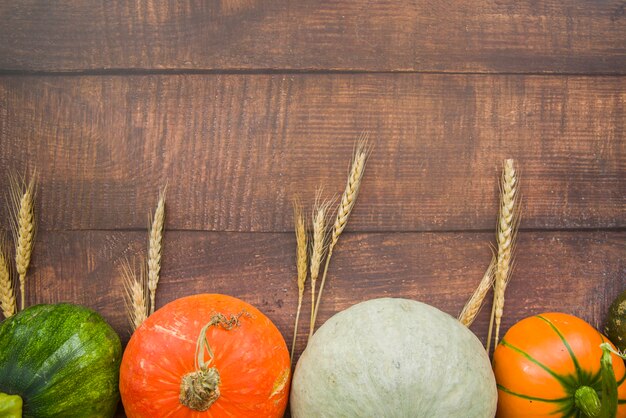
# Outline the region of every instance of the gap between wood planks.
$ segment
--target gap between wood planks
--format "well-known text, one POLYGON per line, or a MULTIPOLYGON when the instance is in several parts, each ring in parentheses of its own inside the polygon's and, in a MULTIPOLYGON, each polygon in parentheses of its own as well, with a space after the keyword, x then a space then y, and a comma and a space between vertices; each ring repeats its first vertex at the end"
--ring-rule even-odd
MULTIPOLYGON (((430 229, 414 230, 410 229, 402 230, 346 230, 344 234, 439 234, 474 233, 478 234, 491 233, 495 233, 495 223, 493 229, 446 229, 442 230, 436 229, 430 229)), ((576 227, 572 228, 568 227, 560 228, 556 227, 544 228, 522 228, 518 229, 520 233, 553 232, 570 232, 574 233, 579 232, 583 233, 596 232, 626 232, 626 227, 576 227)), ((286 231, 282 230, 274 231, 253 231, 231 230, 197 229, 169 228, 165 227, 165 232, 188 233, 230 233, 234 234, 238 233, 245 234, 293 234, 293 231, 286 231)), ((55 233, 72 232, 147 232, 149 228, 64 228, 62 229, 40 229, 41 232, 55 233)))
POLYGON ((18 70, 0 69, 0 76, 120 76, 143 75, 265 75, 306 75, 335 74, 361 75, 382 74, 419 74, 436 75, 511 76, 515 75, 549 77, 569 76, 592 77, 626 77, 626 66, 613 72, 580 72, 572 71, 568 72, 544 71, 525 72, 469 71, 440 71, 418 70, 378 70, 356 69, 288 69, 284 68, 278 69, 247 69, 243 68, 207 69, 182 69, 178 68, 164 69, 124 68, 89 69, 39 70, 18 70))

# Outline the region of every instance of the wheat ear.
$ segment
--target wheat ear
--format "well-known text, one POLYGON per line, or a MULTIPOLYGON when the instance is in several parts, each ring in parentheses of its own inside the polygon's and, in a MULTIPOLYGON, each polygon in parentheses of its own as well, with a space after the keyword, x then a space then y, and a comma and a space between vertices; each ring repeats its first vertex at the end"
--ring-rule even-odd
POLYGON ((35 227, 34 209, 35 187, 35 177, 34 173, 30 180, 27 184, 25 179, 13 175, 11 178, 11 186, 10 191, 12 203, 12 226, 15 244, 15 258, 16 268, 19 279, 21 303, 19 308, 23 310, 25 307, 25 288, 26 276, 30 262, 34 243, 35 227))
POLYGON ((149 306, 149 310, 150 314, 154 313, 155 307, 155 302, 157 286, 159 281, 161 265, 162 247, 163 234, 165 217, 165 199, 166 187, 160 194, 156 209, 152 218, 149 236, 149 244, 147 264, 148 270, 148 285, 150 301, 149 306))
POLYGON ((496 258, 494 254, 491 261, 478 286, 475 290, 472 295, 466 303, 458 318, 461 323, 467 327, 471 326, 482 307, 487 294, 492 286, 494 281, 494 273, 496 265, 496 258))
POLYGON ((0 240, 0 307, 5 318, 8 318, 16 313, 16 302, 13 277, 9 264, 9 259, 7 258, 6 247, 6 243, 3 236, 0 240))
POLYGON ((500 206, 496 233, 497 249, 497 260, 495 272, 494 298, 488 336, 487 349, 488 353, 491 346, 491 336, 494 335, 494 345, 499 342, 499 334, 505 299, 505 291, 509 281, 512 269, 513 251, 516 238, 516 233, 519 222, 518 181, 513 159, 506 159, 504 163, 500 187, 500 206))
POLYGON ((327 276, 328 269, 333 250, 336 245, 341 234, 346 226, 357 199, 370 150, 367 140, 367 134, 361 136, 357 144, 352 161, 346 186, 341 198, 334 223, 330 235, 330 241, 328 247, 328 251, 315 306, 312 323, 315 324, 327 276))
POLYGON ((296 255, 297 275, 298 297, 298 303, 294 329, 294 333, 291 351, 291 360, 293 363, 293 358, 297 336, 298 325, 304 293, 307 276, 307 270, 308 262, 307 258, 308 254, 307 241, 306 222, 300 202, 296 198, 293 203, 294 211, 294 218, 296 241, 296 255))
POLYGON ((121 265, 121 270, 125 291, 125 303, 128 319, 133 331, 137 329, 146 319, 148 315, 147 284, 145 268, 141 263, 139 278, 128 260, 124 260, 121 265))
POLYGON ((321 191, 318 191, 312 217, 313 229, 313 242, 311 248, 310 266, 311 284, 311 314, 309 328, 309 339, 312 335, 314 330, 314 313, 316 289, 316 283, 319 276, 320 269, 327 247, 327 225, 326 227, 328 209, 333 202, 328 200, 321 202, 321 191))

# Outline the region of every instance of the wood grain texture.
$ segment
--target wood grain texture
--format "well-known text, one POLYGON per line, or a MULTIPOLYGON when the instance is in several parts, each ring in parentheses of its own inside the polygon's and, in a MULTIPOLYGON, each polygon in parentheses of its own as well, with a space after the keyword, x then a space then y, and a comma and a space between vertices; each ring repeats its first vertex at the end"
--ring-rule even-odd
MULTIPOLYGON (((358 0, 220 0, 205 2, 192 0, 54 1, 0 1, 0 198, 8 187, 8 170, 38 171, 37 216, 40 224, 28 285, 29 303, 71 301, 99 310, 127 343, 131 330, 125 316, 120 262, 146 252, 148 214, 154 209, 161 186, 168 184, 164 255, 157 307, 184 295, 205 292, 228 293, 256 305, 274 321, 287 340, 291 341, 297 298, 291 200, 296 193, 309 208, 320 184, 329 196, 342 192, 354 142, 361 132, 369 131, 374 148, 357 206, 334 254, 318 322, 360 301, 384 295, 422 300, 456 316, 482 276, 489 260, 498 203, 498 168, 504 158, 515 158, 521 171, 523 215, 514 275, 507 292, 503 331, 523 317, 546 311, 569 312, 600 328, 610 303, 626 286, 626 3, 622 0, 473 0, 358 0)), ((485 341, 489 311, 487 305, 471 328, 485 341)), ((0 230, 7 226, 7 206, 0 203, 0 230)), ((303 321, 296 355, 302 351, 307 327, 303 321)), ((307 317, 310 298, 304 297, 303 317, 307 317)))
POLYGON ((144 0, 107 2, 91 0, 51 2, 46 0, 30 1, 5 1, 0 4, 0 70, 68 71, 121 69, 172 69, 215 70, 258 69, 400 71, 594 73, 626 73, 626 8, 623 1, 559 0, 480 0, 469 3, 461 0, 426 0, 404 1, 380 0, 345 1, 313 0, 219 0, 206 2, 171 0, 157 2, 144 0))
MULTIPOLYGON (((378 297, 406 297, 426 302, 456 316, 482 276, 490 260, 489 243, 493 238, 491 233, 347 233, 343 235, 332 260, 319 319, 320 325, 333 314, 363 300, 378 297)), ((179 297, 199 293, 225 293, 241 298, 256 306, 271 318, 290 342, 297 300, 297 288, 295 282, 295 239, 291 233, 249 233, 165 231, 163 268, 157 296, 157 308, 179 297)), ((507 294, 503 330, 522 318, 535 313, 556 310, 578 315, 597 327, 602 324, 608 305, 626 286, 626 232, 529 232, 520 234, 515 270, 507 294)), ((87 305, 101 312, 126 342, 130 337, 130 328, 125 317, 122 280, 118 266, 123 259, 145 253, 147 233, 136 231, 75 231, 71 232, 44 232, 39 235, 27 290, 29 304, 66 301, 87 305)), ((472 328, 480 338, 485 339, 489 310, 485 308, 472 328)), ((304 341, 301 337, 297 349, 302 350, 304 341)), ((304 314, 310 308, 305 297, 304 314)), ((303 321, 302 338, 308 330, 303 321)))
MULTIPOLYGON (((15 170, 37 169, 40 179, 40 225, 43 230, 144 228, 161 186, 168 182, 168 229, 283 232, 292 230, 291 199, 298 192, 307 207, 312 203, 317 186, 323 185, 329 196, 342 191, 354 142, 363 130, 369 131, 374 148, 357 206, 348 228, 355 231, 493 230, 497 207, 497 181, 501 160, 510 156, 519 162, 524 203, 522 229, 623 228, 626 224, 626 143, 624 132, 626 93, 626 77, 571 77, 407 74, 331 75, 240 75, 28 77, 0 76, 0 166, 15 170)), ((0 190, 6 190, 8 176, 0 174, 0 190)))

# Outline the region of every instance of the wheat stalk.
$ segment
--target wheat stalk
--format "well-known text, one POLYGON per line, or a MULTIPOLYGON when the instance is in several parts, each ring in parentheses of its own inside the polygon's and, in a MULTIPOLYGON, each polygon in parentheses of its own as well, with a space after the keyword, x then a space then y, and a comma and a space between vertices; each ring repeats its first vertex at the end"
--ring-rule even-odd
POLYGON ((307 270, 308 262, 307 258, 308 254, 307 242, 306 221, 303 213, 302 206, 296 198, 293 203, 294 211, 294 218, 296 241, 296 255, 297 275, 298 297, 298 303, 294 329, 294 333, 291 351, 291 356, 292 362, 294 353, 297 336, 297 331, 307 276, 307 270))
POLYGON ((496 258, 493 254, 491 261, 478 286, 475 290, 472 295, 466 303, 458 318, 461 323, 467 327, 471 326, 482 307, 487 294, 492 286, 494 281, 494 273, 496 265, 496 258))
POLYGON ((14 282, 6 252, 6 243, 3 236, 0 239, 0 307, 5 318, 8 318, 16 313, 16 302, 14 290, 14 282))
POLYGON ((328 251, 315 306, 312 323, 315 324, 327 276, 328 269, 333 250, 336 245, 341 234, 346 226, 357 199, 370 149, 367 140, 367 134, 363 134, 357 143, 350 169, 347 184, 340 201, 335 220, 330 235, 330 242, 328 246, 328 251))
POLYGON ((327 230, 326 223, 327 213, 332 201, 328 200, 321 202, 321 190, 318 190, 316 201, 313 211, 312 219, 313 227, 313 242, 311 248, 310 266, 311 284, 311 314, 309 328, 309 339, 312 335, 314 330, 314 312, 316 288, 316 284, 319 274, 321 265, 327 246, 327 230))
POLYGON ((165 200, 166 186, 160 194, 157 206, 152 219, 149 235, 149 244, 147 264, 148 270, 148 285, 150 301, 150 314, 154 313, 156 292, 161 268, 162 245, 165 215, 165 200))
POLYGON ((26 276, 30 262, 34 243, 35 227, 34 209, 35 187, 35 173, 27 184, 24 177, 20 178, 14 175, 11 176, 11 185, 10 190, 11 200, 12 226, 15 244, 15 259, 16 267, 19 279, 21 302, 20 307, 23 311, 25 307, 25 288, 26 276))
POLYGON ((125 303, 128 319, 134 332, 146 319, 148 314, 147 283, 145 268, 141 263, 139 278, 128 260, 124 260, 121 265, 121 270, 125 291, 125 303))
POLYGON ((494 298, 489 328, 487 348, 488 353, 490 349, 492 333, 494 335, 494 345, 499 342, 499 334, 505 299, 505 291, 509 281, 512 269, 513 253, 519 219, 518 181, 513 159, 508 159, 504 161, 500 189, 500 205, 496 235, 497 245, 497 260, 495 272, 494 298))

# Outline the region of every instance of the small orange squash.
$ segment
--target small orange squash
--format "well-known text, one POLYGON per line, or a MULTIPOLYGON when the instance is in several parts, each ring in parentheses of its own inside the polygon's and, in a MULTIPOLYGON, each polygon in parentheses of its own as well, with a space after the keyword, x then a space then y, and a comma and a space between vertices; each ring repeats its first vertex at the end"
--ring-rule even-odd
MULTIPOLYGON (((611 401, 603 399, 603 373, 601 369, 601 357, 604 361, 602 345, 609 340, 582 319, 564 313, 546 313, 524 319, 510 328, 494 352, 493 365, 498 388, 498 408, 497 417, 506 418, 529 417, 577 417, 598 416, 602 403, 611 401)), ((626 417, 626 372, 623 361, 614 354, 610 354, 612 365, 611 379, 617 381, 617 417, 626 417)), ((608 360, 606 368, 611 369, 608 360)), ((607 350, 606 359, 610 358, 607 350)))
POLYGON ((129 418, 185 417, 244 417, 283 417, 289 393, 290 363, 289 355, 284 339, 271 321, 256 308, 236 298, 215 294, 202 294, 182 298, 169 303, 149 317, 134 333, 124 353, 120 373, 120 390, 125 411, 129 418))

